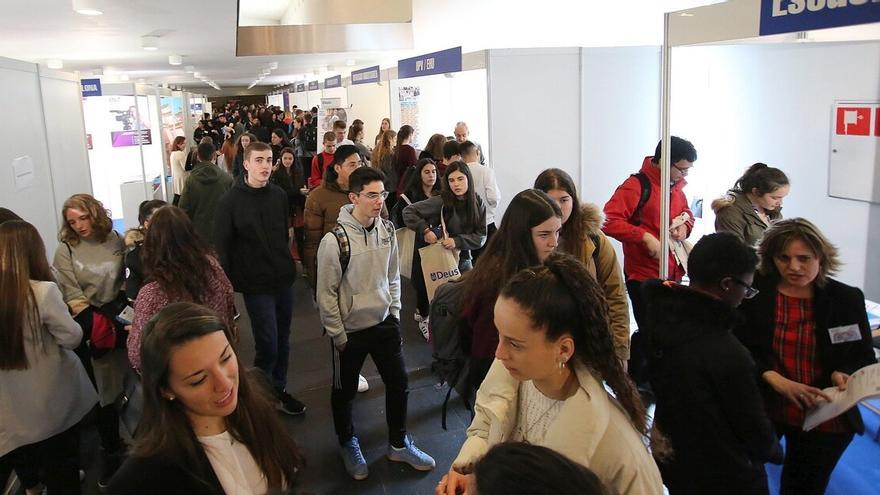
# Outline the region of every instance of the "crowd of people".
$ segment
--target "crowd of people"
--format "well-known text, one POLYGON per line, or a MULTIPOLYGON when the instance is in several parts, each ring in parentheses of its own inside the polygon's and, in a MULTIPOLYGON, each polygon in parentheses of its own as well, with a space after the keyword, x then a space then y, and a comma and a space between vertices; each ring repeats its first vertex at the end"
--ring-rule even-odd
POLYGON ((74 194, 62 205, 59 244, 50 267, 43 241, 34 227, 9 210, 0 209, 0 430, 0 481, 14 469, 26 490, 80 493, 79 429, 89 421, 97 426, 101 447, 99 485, 109 493, 295 493, 306 459, 276 413, 302 415, 308 407, 287 390, 297 260, 301 262, 332 352, 331 408, 341 461, 352 479, 366 479, 370 472, 352 417, 356 394, 369 388, 360 371, 369 354, 384 384, 388 460, 431 472, 437 463, 407 431, 408 384, 400 328, 404 313, 411 310, 424 338, 433 344, 442 332, 457 332, 473 419, 459 453, 437 484, 435 494, 568 493, 613 494, 710 493, 769 494, 765 463, 782 463, 781 494, 821 494, 853 435, 865 431, 857 407, 808 431, 801 430, 806 412, 828 399, 823 387, 846 388, 850 374, 875 361, 862 291, 831 278, 842 264, 835 246, 806 218, 782 218, 781 205, 791 186, 783 171, 757 162, 713 205, 717 231, 692 245, 687 240, 695 222, 682 189, 698 155, 692 143, 674 136, 670 144, 670 225, 660 225, 660 145, 601 207, 582 200, 570 175, 554 167, 543 171, 499 213, 499 184, 479 144, 469 140, 468 124, 458 121, 451 136, 433 134, 422 151, 414 147, 411 125, 394 131, 386 118, 372 143, 365 144, 363 122, 336 120, 318 142, 317 110, 284 112, 276 108, 227 106, 195 130, 193 150, 183 136, 171 142, 172 204, 155 199, 141 204, 138 227, 122 235, 114 230, 108 210, 90 194, 74 194), (451 325, 434 321, 420 250, 434 244, 455 256, 460 296, 451 325), (242 293, 257 352, 251 369, 239 361, 234 292, 242 293), (144 400, 131 441, 122 439, 120 398, 134 390, 144 400), (400 258, 412 258, 409 275, 417 307, 403 308, 400 258), (664 228, 671 240, 668 253, 659 252, 664 228), (668 263, 668 279, 659 281, 659 263, 668 263), (622 269, 611 239, 623 244, 622 269), (639 330, 630 337, 630 306, 639 330), (408 229, 415 241, 405 245, 398 241, 408 229), (647 415, 648 402, 657 404, 653 419, 647 415))

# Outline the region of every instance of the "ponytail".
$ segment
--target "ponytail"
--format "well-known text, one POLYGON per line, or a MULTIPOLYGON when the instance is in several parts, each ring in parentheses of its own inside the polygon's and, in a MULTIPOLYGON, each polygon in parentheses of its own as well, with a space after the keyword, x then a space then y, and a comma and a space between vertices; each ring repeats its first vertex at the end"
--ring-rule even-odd
POLYGON ((734 186, 734 191, 742 193, 751 193, 756 189, 758 197, 773 192, 783 186, 789 185, 789 179, 779 168, 770 167, 764 163, 758 162, 749 167, 746 171, 736 182, 734 186))
POLYGON ((649 428, 645 408, 636 388, 616 356, 608 316, 608 305, 601 288, 581 262, 568 254, 552 254, 542 265, 523 270, 514 275, 501 292, 499 296, 513 300, 528 313, 535 327, 546 328, 546 338, 552 341, 566 334, 571 335, 575 345, 574 359, 581 365, 595 371, 614 393, 618 401, 626 412, 635 429, 650 441, 654 456, 662 459, 670 454, 667 440, 657 428, 649 428))

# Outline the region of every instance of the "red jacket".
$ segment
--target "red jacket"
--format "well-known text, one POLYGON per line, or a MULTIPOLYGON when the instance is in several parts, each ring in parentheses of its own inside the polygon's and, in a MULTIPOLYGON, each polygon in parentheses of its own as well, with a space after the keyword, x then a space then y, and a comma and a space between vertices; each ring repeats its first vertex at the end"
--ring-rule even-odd
POLYGON ((329 166, 333 164, 334 160, 334 154, 323 152, 313 157, 311 167, 311 173, 308 180, 308 185, 309 189, 313 189, 322 183, 324 173, 329 166), (319 156, 323 157, 323 167, 319 167, 319 156))
MULTIPOLYGON (((647 231, 659 239, 660 203, 660 168, 654 166, 650 156, 645 158, 641 170, 649 179, 651 186, 651 195, 641 211, 641 224, 637 226, 630 223, 630 219, 638 204, 641 194, 641 186, 637 178, 631 176, 622 183, 604 206, 606 221, 602 229, 605 234, 618 240, 623 244, 624 260, 624 270, 627 280, 642 281, 659 277, 659 262, 649 254, 642 241, 643 234, 647 231)), ((693 225, 693 215, 688 206, 687 199, 682 190, 687 183, 682 179, 670 187, 670 220, 686 211, 690 219, 687 225, 689 236, 693 225)), ((685 273, 670 251, 668 254, 669 278, 679 282, 685 273)))

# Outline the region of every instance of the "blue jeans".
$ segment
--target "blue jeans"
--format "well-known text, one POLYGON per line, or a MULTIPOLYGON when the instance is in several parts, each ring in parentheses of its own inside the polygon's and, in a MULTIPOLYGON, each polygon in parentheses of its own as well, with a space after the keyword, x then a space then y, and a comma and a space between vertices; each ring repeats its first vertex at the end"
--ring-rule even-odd
POLYGON ((254 366, 263 371, 271 379, 276 389, 284 390, 286 386, 289 355, 289 340, 290 336, 293 306, 293 288, 291 286, 272 294, 242 294, 251 323, 255 344, 256 353, 254 366))

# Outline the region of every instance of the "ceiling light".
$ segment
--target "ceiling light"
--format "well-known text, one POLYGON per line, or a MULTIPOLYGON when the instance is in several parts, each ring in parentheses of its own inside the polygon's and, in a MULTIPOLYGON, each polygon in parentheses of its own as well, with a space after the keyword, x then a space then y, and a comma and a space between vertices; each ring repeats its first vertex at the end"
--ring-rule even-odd
POLYGON ((198 79, 202 77, 202 74, 199 72, 193 72, 193 77, 198 79))
POLYGON ((47 60, 47 67, 50 69, 61 69, 63 68, 63 64, 61 60, 57 59, 49 59, 51 60, 47 60))
POLYGON ((169 55, 168 58, 168 62, 170 65, 177 66, 181 65, 183 60, 183 57, 179 55, 169 55))
POLYGON ((120 80, 126 82, 130 80, 130 76, 126 74, 121 74, 119 77, 120 80))
POLYGON ((142 41, 142 49, 149 51, 154 51, 158 50, 158 44, 159 36, 146 35, 141 37, 142 41))
POLYGON ((683 12, 679 14, 679 16, 684 17, 694 17, 694 14, 692 13, 687 12, 683 12))
POLYGON ((268 68, 273 70, 278 69, 279 64, 277 63, 279 62, 271 62, 268 66, 268 68))
POLYGON ((185 71, 189 73, 193 73, 195 71, 195 67, 191 65, 187 65, 186 67, 185 65, 185 71))
POLYGON ((73 9, 77 14, 92 16, 102 15, 103 11, 100 7, 98 0, 72 0, 73 9))
POLYGON ((119 70, 115 68, 110 66, 107 66, 103 68, 103 75, 111 76, 115 75, 119 73, 119 70))
POLYGON ((346 65, 350 67, 355 65, 355 63, 356 63, 354 59, 350 59, 346 60, 346 65))

